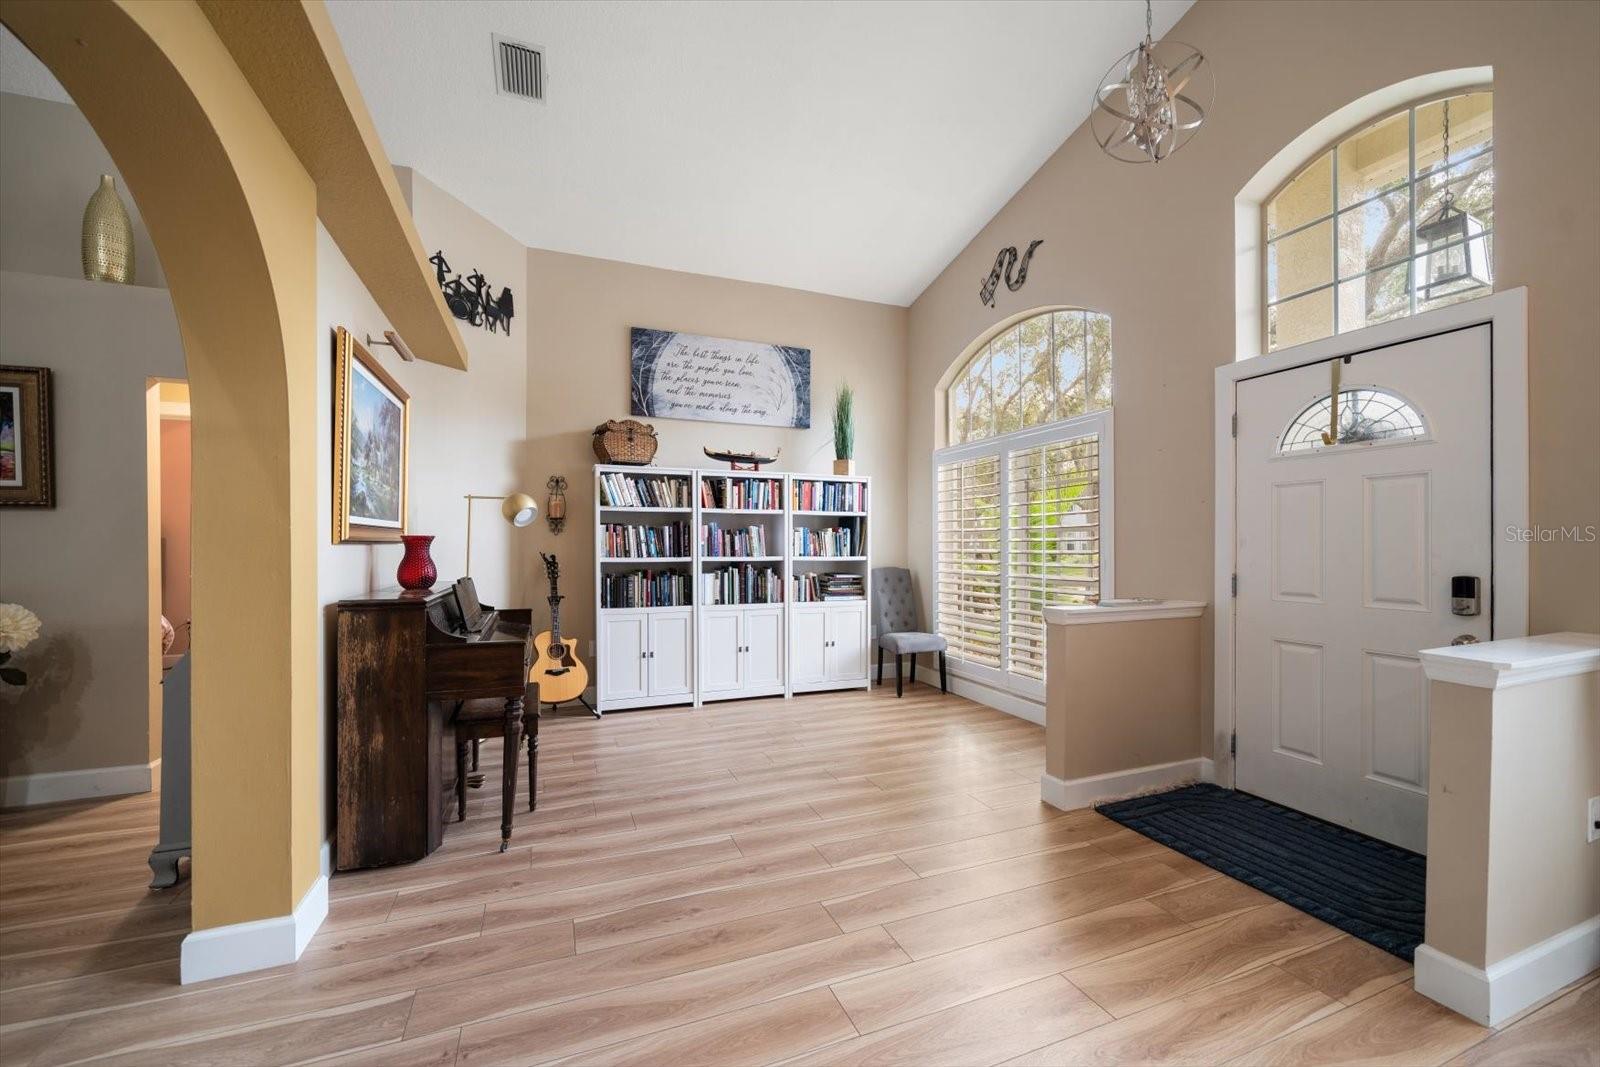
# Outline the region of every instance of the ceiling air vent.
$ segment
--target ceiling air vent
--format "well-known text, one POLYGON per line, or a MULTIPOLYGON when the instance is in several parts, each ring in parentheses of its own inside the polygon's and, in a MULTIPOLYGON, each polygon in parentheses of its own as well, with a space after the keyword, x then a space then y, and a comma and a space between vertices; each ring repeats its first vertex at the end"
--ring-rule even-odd
POLYGON ((493 35, 497 81, 497 88, 500 93, 540 101, 544 99, 545 76, 544 55, 542 50, 534 46, 493 35))

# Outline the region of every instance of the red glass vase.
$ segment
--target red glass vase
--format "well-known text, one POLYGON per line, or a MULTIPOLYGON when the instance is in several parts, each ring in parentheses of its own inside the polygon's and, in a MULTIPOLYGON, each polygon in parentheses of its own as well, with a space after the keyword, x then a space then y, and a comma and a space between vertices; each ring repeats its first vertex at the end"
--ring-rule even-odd
POLYGON ((435 535, 402 535, 405 550, 397 572, 397 579, 400 586, 409 590, 420 590, 430 588, 438 578, 437 569, 430 553, 430 547, 435 535))

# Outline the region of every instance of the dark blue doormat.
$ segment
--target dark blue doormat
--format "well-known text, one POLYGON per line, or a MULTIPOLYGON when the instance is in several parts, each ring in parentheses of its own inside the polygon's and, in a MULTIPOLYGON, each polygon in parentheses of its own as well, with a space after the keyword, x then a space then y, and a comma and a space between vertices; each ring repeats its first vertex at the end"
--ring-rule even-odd
POLYGON ((1426 857, 1248 794, 1208 784, 1195 784, 1160 793, 1097 805, 1102 814, 1154 840, 1409 962, 1423 939, 1426 857))

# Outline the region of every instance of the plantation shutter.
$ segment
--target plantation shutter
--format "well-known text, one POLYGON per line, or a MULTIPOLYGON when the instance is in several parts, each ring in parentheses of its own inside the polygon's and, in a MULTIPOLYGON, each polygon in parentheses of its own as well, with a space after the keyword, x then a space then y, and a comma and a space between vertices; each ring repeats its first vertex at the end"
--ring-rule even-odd
POLYGON ((1096 601, 1100 591, 1100 437, 1095 433, 1008 452, 1007 464, 1006 664, 1012 674, 1042 682, 1045 676, 1045 606, 1096 601))
POLYGON ((989 455, 953 462, 938 466, 937 505, 938 516, 937 545, 938 631, 949 641, 949 655, 956 660, 994 668, 1001 667, 1001 517, 999 456, 989 455))

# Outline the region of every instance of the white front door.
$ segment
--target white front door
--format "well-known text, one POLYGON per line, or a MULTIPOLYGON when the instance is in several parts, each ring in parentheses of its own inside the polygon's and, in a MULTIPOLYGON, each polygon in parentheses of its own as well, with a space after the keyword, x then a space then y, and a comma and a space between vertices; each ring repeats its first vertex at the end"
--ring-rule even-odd
POLYGON ((1483 325, 1356 354, 1340 365, 1340 443, 1325 446, 1332 363, 1315 364, 1242 381, 1236 385, 1236 787, 1419 852, 1426 847, 1428 717, 1427 688, 1417 650, 1448 644, 1459 635, 1491 639, 1492 585, 1490 329, 1483 325), (1469 618, 1452 614, 1452 577, 1478 578, 1482 613, 1469 618))

